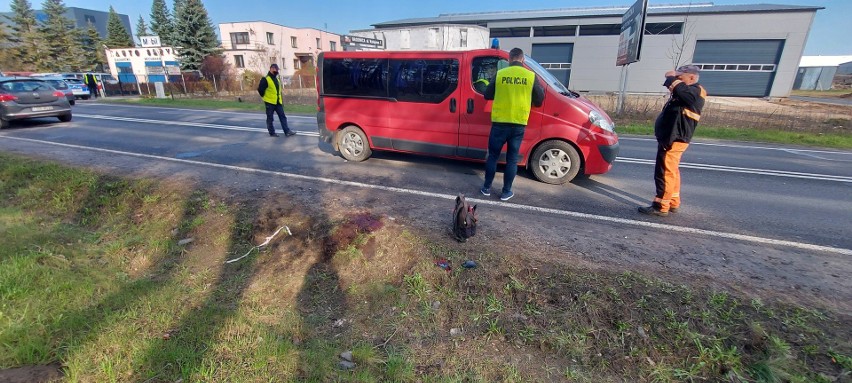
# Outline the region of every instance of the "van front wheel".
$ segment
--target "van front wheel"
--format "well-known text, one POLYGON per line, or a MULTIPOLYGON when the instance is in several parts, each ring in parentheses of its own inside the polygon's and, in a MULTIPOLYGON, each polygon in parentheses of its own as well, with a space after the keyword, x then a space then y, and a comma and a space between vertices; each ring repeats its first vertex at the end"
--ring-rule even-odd
POLYGON ((579 172, 581 163, 579 155, 575 148, 566 142, 555 140, 551 140, 543 143, 534 151, 527 166, 532 172, 536 179, 542 182, 550 184, 563 184, 572 180, 579 172))
POLYGON ((338 133, 338 147, 341 154, 346 160, 357 162, 363 161, 370 157, 372 152, 370 148, 368 139, 362 130, 355 126, 347 126, 338 133))

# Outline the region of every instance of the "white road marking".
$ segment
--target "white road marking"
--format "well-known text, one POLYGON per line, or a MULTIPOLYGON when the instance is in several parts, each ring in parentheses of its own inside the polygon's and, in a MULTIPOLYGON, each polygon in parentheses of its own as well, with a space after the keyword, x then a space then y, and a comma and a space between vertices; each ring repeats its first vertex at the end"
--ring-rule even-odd
MULTIPOLYGON (((784 177, 831 181, 852 183, 852 177, 821 174, 805 173, 788 171, 764 169, 744 168, 708 164, 686 163, 681 162, 680 165, 681 168, 686 168, 717 171, 739 173, 766 175, 784 177)), ((624 157, 617 157, 616 162, 651 165, 655 165, 655 160, 624 157)))
MULTIPOLYGON (((81 102, 80 106, 116 106, 132 108, 154 109, 165 110, 187 111, 197 113, 202 112, 226 114, 251 115, 264 117, 263 111, 251 112, 225 111, 206 109, 198 109, 176 108, 168 107, 146 106, 119 104, 93 103, 88 103, 82 104, 81 102)), ((316 121, 316 117, 297 115, 287 115, 288 120, 292 118, 297 119, 303 119, 316 121)))
MULTIPOLYGON (((548 208, 473 198, 467 200, 475 203, 531 212, 537 212, 625 225, 712 237, 730 239, 759 244, 788 247, 797 249, 824 252, 845 255, 852 255, 852 249, 841 248, 731 233, 649 222, 548 208)), ((404 194, 448 200, 454 200, 457 195, 452 195, 379 185, 373 185, 365 183, 275 171, 212 163, 115 150, 8 136, 0 136, 4 139, 12 140, 113 154, 217 168, 257 174, 261 174, 301 180, 321 182, 331 184, 386 191, 400 194, 404 194)))
MULTIPOLYGON (((805 153, 819 153, 852 156, 852 152, 837 151, 791 148, 777 147, 757 146, 738 144, 722 144, 692 141, 689 145, 696 145, 735 148, 748 149, 774 150, 779 151, 783 151, 792 153, 796 153, 800 152, 805 153)), ((619 141, 647 141, 657 143, 656 139, 652 138, 628 137, 623 137, 619 136, 619 141)))
MULTIPOLYGON (((99 115, 75 114, 75 117, 96 119, 117 121, 141 123, 182 126, 199 127, 216 129, 240 131, 263 132, 267 132, 266 128, 256 128, 227 125, 211 124, 192 122, 157 120, 131 118, 127 117, 119 117, 99 115)), ((320 133, 314 132, 293 130, 299 135, 318 137, 320 133)))

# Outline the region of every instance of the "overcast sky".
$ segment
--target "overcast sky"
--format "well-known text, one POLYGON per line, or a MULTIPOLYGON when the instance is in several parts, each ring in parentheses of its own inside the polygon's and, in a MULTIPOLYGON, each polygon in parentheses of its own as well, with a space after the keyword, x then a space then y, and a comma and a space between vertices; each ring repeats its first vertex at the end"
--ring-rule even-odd
MULTIPOLYGON (((249 0, 204 0, 205 4, 214 23, 262 20, 293 27, 311 27, 345 35, 350 30, 371 28, 371 24, 393 20, 418 17, 433 17, 443 13, 474 12, 582 7, 587 6, 629 6, 634 1, 616 0, 603 1, 582 0, 558 1, 536 0, 513 1, 505 0, 472 1, 468 0, 437 0, 423 1, 401 0, 381 0, 359 1, 346 0, 292 1, 249 0)), ((852 0, 715 0, 713 4, 745 4, 764 3, 821 6, 827 9, 818 11, 805 50, 805 55, 852 55, 852 23, 849 18, 852 13, 852 0)), ((110 5, 114 6, 117 12, 128 15, 134 28, 139 15, 149 20, 152 0, 65 0, 65 5, 107 11, 110 5)), ((650 4, 688 4, 687 0, 675 0, 655 1, 650 4)), ((11 0, 0 0, 0 11, 9 12, 11 0)), ((41 9, 41 0, 30 0, 34 8, 41 9)), ((173 0, 166 0, 170 7, 173 0)))

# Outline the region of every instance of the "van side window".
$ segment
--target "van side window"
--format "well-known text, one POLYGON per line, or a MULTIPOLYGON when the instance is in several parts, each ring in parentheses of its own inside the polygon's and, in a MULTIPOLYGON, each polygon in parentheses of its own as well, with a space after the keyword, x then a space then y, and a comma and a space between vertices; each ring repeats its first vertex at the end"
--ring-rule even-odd
POLYGON ((459 61, 454 59, 436 60, 415 60, 394 59, 390 61, 390 96, 404 102, 440 103, 456 90, 458 86, 459 61))
POLYGON ((325 59, 323 65, 323 94, 328 95, 333 95, 363 97, 388 97, 387 80, 387 59, 325 59))
POLYGON ((478 57, 473 59, 472 64, 471 79, 473 88, 477 93, 484 94, 487 87, 496 77, 496 72, 508 66, 507 60, 496 57, 478 57))

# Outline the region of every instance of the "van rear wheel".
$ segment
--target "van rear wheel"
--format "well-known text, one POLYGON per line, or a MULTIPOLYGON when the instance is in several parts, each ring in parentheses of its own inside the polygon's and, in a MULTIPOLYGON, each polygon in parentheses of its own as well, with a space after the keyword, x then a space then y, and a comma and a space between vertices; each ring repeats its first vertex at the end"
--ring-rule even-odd
POLYGON ((365 160, 371 156, 372 152, 370 148, 368 139, 364 132, 358 127, 349 125, 338 133, 338 147, 341 154, 347 161, 360 162, 365 160))
POLYGON ((579 171, 581 164, 579 155, 576 149, 566 142, 557 140, 550 140, 543 143, 534 151, 527 166, 532 172, 536 179, 542 182, 550 184, 563 184, 568 182, 575 178, 579 171))

